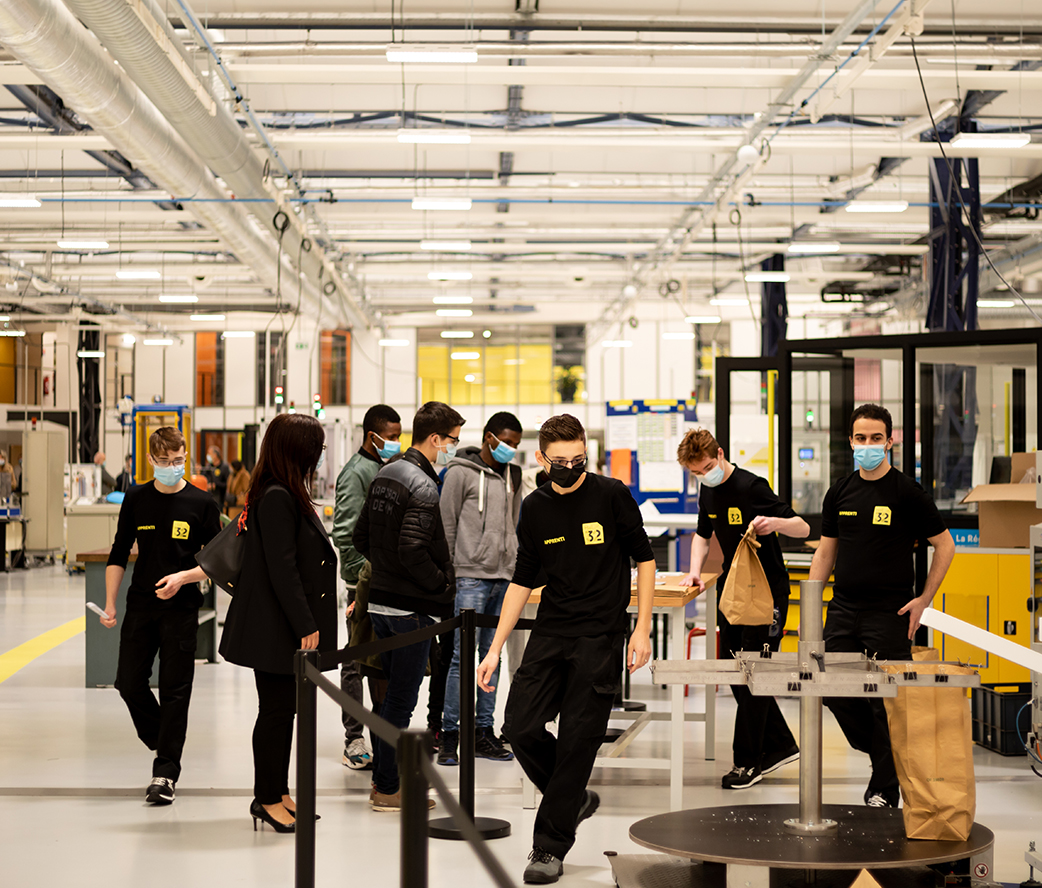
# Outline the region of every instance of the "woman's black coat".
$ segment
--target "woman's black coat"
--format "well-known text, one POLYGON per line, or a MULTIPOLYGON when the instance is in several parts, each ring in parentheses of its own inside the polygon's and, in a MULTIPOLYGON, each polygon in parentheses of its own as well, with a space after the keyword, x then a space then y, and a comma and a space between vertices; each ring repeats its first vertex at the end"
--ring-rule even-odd
POLYGON ((232 663, 272 673, 291 674, 294 670, 294 655, 303 637, 319 631, 319 651, 333 651, 337 648, 336 557, 328 536, 313 509, 303 512, 299 504, 286 488, 274 484, 255 502, 249 501, 243 570, 225 622, 220 648, 221 655, 232 663))

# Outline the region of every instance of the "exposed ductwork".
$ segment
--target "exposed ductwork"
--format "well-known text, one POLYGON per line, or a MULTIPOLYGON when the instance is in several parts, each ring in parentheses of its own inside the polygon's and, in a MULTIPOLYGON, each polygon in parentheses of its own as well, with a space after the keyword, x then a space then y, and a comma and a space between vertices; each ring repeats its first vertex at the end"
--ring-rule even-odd
MULTIPOLYGON (((240 206, 235 205, 202 160, 121 67, 116 65, 97 40, 59 0, 5 0, 0 6, 0 41, 120 151, 160 187, 181 198, 202 198, 189 204, 190 211, 271 286, 279 278, 276 246, 240 206)), ((317 288, 314 282, 306 279, 303 293, 329 320, 342 319, 354 325, 369 326, 357 310, 350 317, 317 288)), ((281 265, 285 275, 296 276, 288 251, 283 251, 281 265)), ((247 165, 240 155, 239 166, 247 165)))

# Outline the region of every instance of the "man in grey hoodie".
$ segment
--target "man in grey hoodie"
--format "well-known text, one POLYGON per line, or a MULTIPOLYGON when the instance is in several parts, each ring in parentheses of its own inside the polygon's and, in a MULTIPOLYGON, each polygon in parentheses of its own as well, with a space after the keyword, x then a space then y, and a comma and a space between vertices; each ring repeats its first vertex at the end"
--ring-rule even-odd
MULTIPOLYGON (((463 447, 449 464, 444 479, 439 505, 456 576, 455 614, 468 607, 479 613, 498 616, 515 566, 517 547, 516 530, 522 499, 520 466, 510 464, 523 437, 521 423, 512 413, 502 412, 494 414, 484 426, 482 447, 463 447)), ((460 690, 460 631, 456 630, 454 652, 446 682, 442 740, 437 760, 440 765, 458 765, 460 690)), ((487 759, 509 761, 514 757, 494 734, 495 692, 477 692, 475 754, 487 759)), ((494 636, 495 628, 478 629, 479 661, 485 657, 494 636)))

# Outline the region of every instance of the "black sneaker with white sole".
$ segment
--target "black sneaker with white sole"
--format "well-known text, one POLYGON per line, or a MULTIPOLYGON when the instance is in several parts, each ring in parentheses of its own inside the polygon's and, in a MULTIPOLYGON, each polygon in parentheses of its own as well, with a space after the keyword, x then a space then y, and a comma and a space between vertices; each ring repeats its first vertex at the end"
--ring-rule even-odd
POLYGON ((493 728, 477 728, 475 740, 475 757, 496 761, 510 761, 514 760, 514 754, 503 746, 494 733, 493 728))
POLYGON ((866 806, 877 808, 896 808, 898 804, 882 793, 876 792, 866 791, 864 798, 866 806))
POLYGON ((725 789, 742 789, 750 787, 761 781, 762 777, 762 773, 759 768, 753 767, 743 767, 735 766, 731 771, 722 778, 722 787, 725 789))
POLYGON ((175 788, 175 782, 167 778, 159 777, 155 777, 151 781, 146 790, 146 802, 151 804, 162 805, 171 804, 175 799, 174 786, 175 788))
POLYGON ((795 746, 785 751, 768 754, 765 754, 763 760, 760 771, 761 775, 766 775, 783 766, 798 761, 800 757, 800 750, 795 746))

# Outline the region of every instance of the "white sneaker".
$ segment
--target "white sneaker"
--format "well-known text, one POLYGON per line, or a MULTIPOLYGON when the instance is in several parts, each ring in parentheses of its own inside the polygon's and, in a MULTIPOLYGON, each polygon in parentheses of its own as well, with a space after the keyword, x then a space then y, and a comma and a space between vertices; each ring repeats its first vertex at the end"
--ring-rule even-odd
POLYGON ((342 764, 347 767, 353 770, 364 770, 372 767, 372 755, 371 751, 363 738, 359 738, 352 741, 345 749, 342 758, 342 764))

